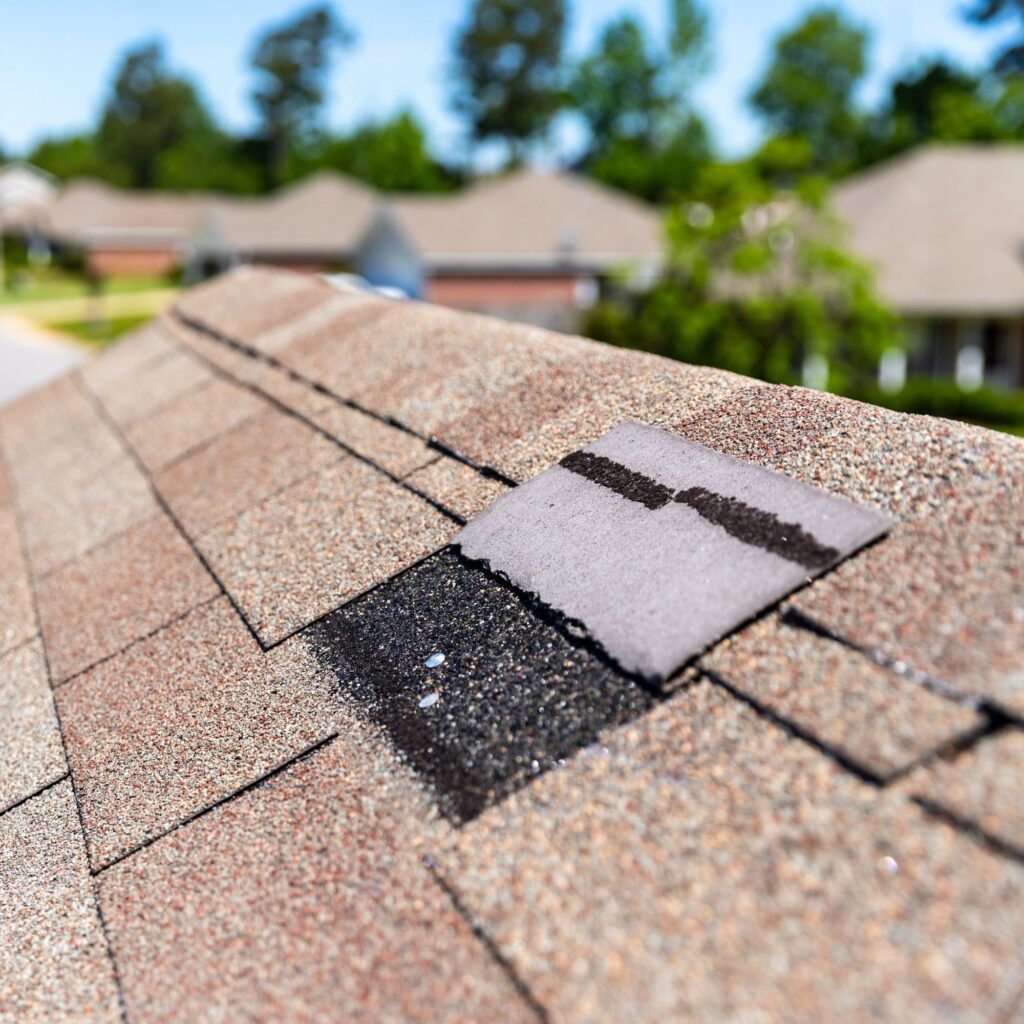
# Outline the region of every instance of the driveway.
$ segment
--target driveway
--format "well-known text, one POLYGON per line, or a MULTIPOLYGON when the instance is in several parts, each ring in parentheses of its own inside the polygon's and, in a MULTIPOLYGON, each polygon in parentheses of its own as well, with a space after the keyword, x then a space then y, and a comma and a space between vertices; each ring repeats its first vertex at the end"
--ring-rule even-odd
POLYGON ((31 324, 14 316, 0 315, 0 406, 18 396, 34 389, 66 372, 89 356, 89 349, 31 324))

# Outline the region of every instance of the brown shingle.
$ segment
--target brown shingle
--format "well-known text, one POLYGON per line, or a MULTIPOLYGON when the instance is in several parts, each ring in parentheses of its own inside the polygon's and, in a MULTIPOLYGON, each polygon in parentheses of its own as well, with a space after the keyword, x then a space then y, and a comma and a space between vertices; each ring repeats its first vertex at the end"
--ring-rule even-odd
POLYGON ((151 473, 159 472, 173 462, 230 430, 261 411, 266 405, 249 391, 222 379, 217 379, 164 405, 154 413, 135 422, 126 429, 128 441, 151 473))
POLYGON ((250 419, 194 454, 181 460, 155 477, 156 487, 189 532, 194 537, 335 460, 340 453, 336 446, 299 421, 274 409, 269 409, 256 417, 250 419))
POLYGON ((114 1024, 122 1019, 112 967, 98 914, 71 786, 67 780, 0 817, 0 941, 0 1012, 5 1020, 22 1024, 49 1024, 57 1020, 69 1024, 114 1024))
POLYGON ((475 470, 456 460, 442 456, 406 477, 408 483, 466 520, 470 519, 489 505, 509 488, 498 480, 483 476, 475 470))
POLYGON ((403 1022, 524 1022, 536 1019, 434 882, 420 860, 429 826, 422 821, 426 809, 405 769, 355 721, 349 721, 333 744, 261 787, 220 808, 101 875, 100 892, 119 963, 129 1012, 135 1018, 185 1022, 212 1015, 225 1022, 254 1020, 403 1022))
POLYGON ((342 456, 329 470, 309 477, 276 494, 198 539, 198 544, 261 638, 271 644, 446 543, 458 527, 433 507, 358 460, 342 456))
POLYGON ((929 804, 975 825, 988 835, 1024 853, 1024 802, 1021 798, 1021 780, 1024 776, 1024 731, 1018 728, 1009 728, 995 736, 984 738, 969 750, 948 760, 939 760, 921 769, 906 781, 906 789, 929 804))
POLYGON ((334 707, 325 684, 285 648, 266 658, 225 598, 202 606, 154 636, 70 682, 56 693, 93 865, 96 869, 221 799, 328 735, 335 726, 334 707))
POLYGON ((862 769, 882 779, 905 769, 923 756, 981 726, 982 718, 975 712, 875 664, 868 657, 804 629, 791 626, 772 616, 721 642, 700 663, 756 703, 768 709, 862 769))
POLYGON ((35 612, 33 607, 31 583, 27 575, 18 575, 9 581, 0 584, 0 606, 3 610, 3 617, 0 623, 0 654, 13 650, 23 644, 37 633, 35 612))
POLYGON ((37 591, 41 624, 55 684, 124 648, 218 593, 215 583, 169 519, 160 512, 37 582, 37 591))
POLYGON ((454 853, 441 859, 449 882, 555 1019, 636 1021, 756 1019, 814 1022, 833 1019, 926 1020, 946 1017, 980 1022, 1010 1011, 1019 992, 1024 921, 1017 909, 1024 892, 1024 866, 998 857, 943 825, 926 821, 912 804, 864 785, 705 682, 674 698, 543 777, 455 834, 454 853))
POLYGON ((65 764, 60 734, 55 716, 41 643, 36 640, 0 657, 0 706, 3 710, 0 720, 0 811, 65 773, 65 764))

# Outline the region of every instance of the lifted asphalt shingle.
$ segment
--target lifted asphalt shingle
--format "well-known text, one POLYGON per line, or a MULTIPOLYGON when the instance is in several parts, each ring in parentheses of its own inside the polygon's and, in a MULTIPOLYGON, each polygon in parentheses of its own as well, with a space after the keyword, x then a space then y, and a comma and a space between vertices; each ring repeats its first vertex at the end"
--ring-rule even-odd
POLYGON ((626 423, 502 498, 465 528, 454 541, 467 557, 483 562, 564 615, 583 624, 591 637, 629 671, 663 682, 689 658, 836 561, 886 532, 888 517, 643 424, 626 423))
POLYGON ((454 822, 466 821, 594 739, 606 728, 631 719, 652 705, 650 694, 572 643, 530 610, 514 592, 475 567, 466 566, 450 549, 430 559, 318 624, 308 635, 320 659, 335 670, 343 693, 382 726, 409 761, 436 789, 441 810, 454 822))

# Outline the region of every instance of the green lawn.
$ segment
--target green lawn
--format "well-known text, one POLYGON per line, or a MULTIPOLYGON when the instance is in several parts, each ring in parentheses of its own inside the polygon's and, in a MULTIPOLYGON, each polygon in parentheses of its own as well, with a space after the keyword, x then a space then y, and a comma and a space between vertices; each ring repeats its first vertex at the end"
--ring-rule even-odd
POLYGON ((100 321, 76 321, 59 324, 59 330, 80 340, 101 346, 108 344, 152 319, 150 315, 114 318, 100 321))
MULTIPOLYGON (((80 275, 48 273, 36 277, 13 288, 8 288, 0 294, 0 307, 47 300, 85 297, 91 294, 87 281, 80 275)), ((173 282, 165 277, 116 277, 103 280, 99 293, 107 295, 143 292, 173 287, 173 282)))

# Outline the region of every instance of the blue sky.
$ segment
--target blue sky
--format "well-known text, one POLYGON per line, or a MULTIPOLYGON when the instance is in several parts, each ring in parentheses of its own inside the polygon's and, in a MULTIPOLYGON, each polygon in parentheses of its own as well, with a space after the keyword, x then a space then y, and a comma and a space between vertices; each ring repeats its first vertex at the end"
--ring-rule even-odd
MULTIPOLYGON (((255 30, 292 12, 295 0, 245 0, 244 4, 209 0, 107 0, 95 5, 76 0, 48 0, 31 4, 5 4, 0 7, 0 146, 21 152, 40 136, 87 126, 101 105, 118 52, 126 45, 157 34, 166 41, 172 64, 194 76, 223 122, 235 129, 246 127, 250 119, 246 57, 255 30)), ((440 155, 462 156, 458 128, 447 107, 446 71, 451 36, 464 15, 469 0, 350 0, 334 5, 358 33, 358 46, 337 65, 332 82, 329 117, 332 126, 345 127, 365 116, 386 114, 407 103, 427 121, 440 155)), ((758 130, 743 100, 763 66, 770 40, 809 6, 807 0, 705 0, 712 14, 715 62, 697 97, 722 150, 739 154, 758 139, 758 130)), ((945 52, 972 66, 983 65, 1007 29, 979 29, 965 24, 959 14, 966 0, 847 0, 846 12, 872 30, 871 75, 863 90, 865 102, 879 95, 897 68, 919 56, 945 52)), ((575 0, 569 46, 576 53, 590 45, 605 20, 625 9, 640 15, 657 37, 663 30, 667 0, 575 0)), ((564 145, 572 145, 571 128, 562 134, 564 145)))

